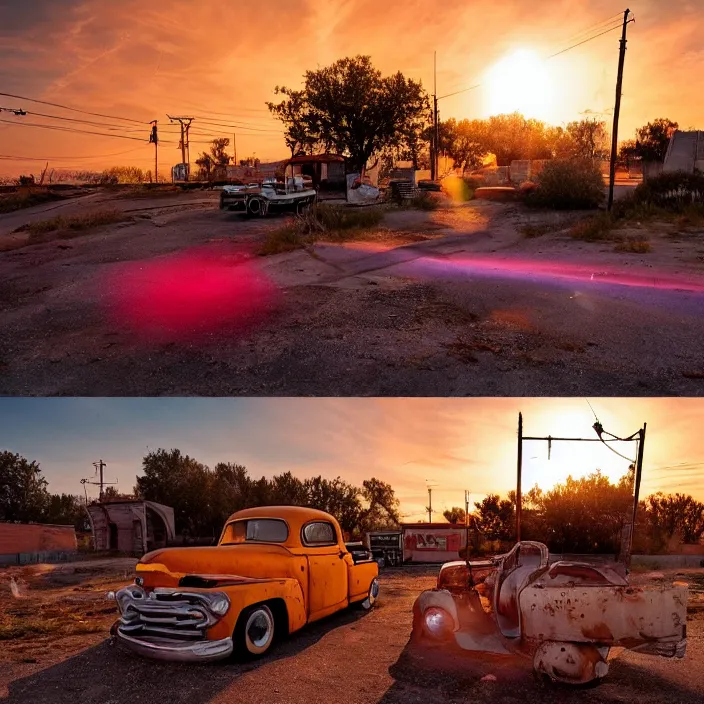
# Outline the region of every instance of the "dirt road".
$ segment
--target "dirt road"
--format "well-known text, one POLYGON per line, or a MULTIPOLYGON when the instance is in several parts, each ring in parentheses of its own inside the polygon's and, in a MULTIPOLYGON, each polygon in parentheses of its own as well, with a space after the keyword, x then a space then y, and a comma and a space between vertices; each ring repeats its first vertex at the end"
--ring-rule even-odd
POLYGON ((479 202, 433 212, 389 211, 380 239, 357 244, 325 245, 268 258, 255 257, 253 249, 282 218, 249 221, 210 205, 195 202, 204 195, 190 194, 155 204, 121 198, 119 207, 130 212, 133 219, 81 237, 25 247, 0 254, 0 393, 12 395, 550 395, 700 395, 704 394, 704 233, 646 227, 653 251, 646 254, 615 252, 613 243, 575 242, 563 230, 526 240, 520 230, 542 218, 512 205, 479 202))
MULTIPOLYGON (((88 635, 61 651, 47 646, 8 656, 6 649, 0 657, 0 703, 9 704, 134 704, 162 702, 177 704, 222 704, 226 702, 288 704, 412 704, 416 703, 529 704, 576 702, 587 704, 620 704, 637 701, 641 704, 696 704, 704 698, 704 674, 699 666, 704 656, 704 611, 693 612, 688 619, 688 653, 684 660, 671 660, 626 653, 612 663, 608 678, 596 689, 574 690, 537 683, 528 663, 510 658, 484 657, 462 653, 455 655, 409 646, 412 604, 420 591, 433 585, 437 568, 418 567, 382 572, 382 594, 376 608, 368 614, 355 611, 344 612, 298 632, 261 661, 247 664, 228 662, 197 666, 165 664, 142 660, 108 644, 104 632, 88 635), (495 675, 496 681, 480 681, 487 674, 495 675)), ((95 600, 100 598, 99 590, 94 588, 95 600)))

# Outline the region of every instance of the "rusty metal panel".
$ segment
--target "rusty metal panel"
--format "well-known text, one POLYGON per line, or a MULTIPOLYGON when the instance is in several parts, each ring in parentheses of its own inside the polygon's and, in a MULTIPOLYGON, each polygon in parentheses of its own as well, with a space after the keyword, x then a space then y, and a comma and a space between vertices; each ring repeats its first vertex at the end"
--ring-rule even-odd
POLYGON ((523 636, 528 639, 591 642, 635 647, 639 644, 661 639, 681 640, 685 632, 687 595, 687 586, 643 587, 606 586, 543 588, 528 586, 520 595, 523 636))

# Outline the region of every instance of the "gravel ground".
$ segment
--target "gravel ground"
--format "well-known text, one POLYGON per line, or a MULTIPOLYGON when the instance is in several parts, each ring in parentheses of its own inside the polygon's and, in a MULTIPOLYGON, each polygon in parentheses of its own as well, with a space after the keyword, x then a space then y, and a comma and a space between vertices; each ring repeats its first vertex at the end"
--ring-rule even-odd
POLYGON ((612 245, 577 242, 559 233, 524 240, 519 227, 537 219, 514 206, 483 203, 437 212, 395 211, 386 216, 387 240, 318 248, 267 258, 253 257, 253 248, 282 218, 252 222, 214 208, 198 205, 192 193, 189 200, 161 198, 157 205, 121 198, 118 207, 134 211, 134 222, 110 226, 90 235, 0 253, 0 393, 8 395, 238 395, 547 396, 596 395, 611 396, 702 395, 704 391, 704 250, 699 232, 674 237, 672 232, 651 229, 654 251, 643 255, 615 253, 612 245), (399 232, 414 244, 389 246, 399 232))
POLYGON ((575 690, 542 684, 534 679, 529 663, 520 660, 423 649, 409 645, 412 604, 420 591, 433 586, 437 568, 419 567, 382 572, 382 596, 372 613, 343 612, 306 628, 283 643, 261 661, 245 664, 228 662, 197 666, 163 664, 142 660, 109 645, 103 634, 84 635, 81 642, 66 645, 63 652, 34 649, 35 663, 22 662, 16 657, 0 657, 0 701, 9 704, 126 704, 161 701, 179 704, 262 703, 349 704, 478 703, 533 704, 572 702, 591 704, 696 704, 704 699, 704 674, 699 666, 704 656, 704 612, 692 613, 688 620, 689 649, 684 660, 671 660, 626 653, 613 662, 608 678, 597 688, 575 690), (496 681, 480 681, 486 675, 495 675, 496 681))

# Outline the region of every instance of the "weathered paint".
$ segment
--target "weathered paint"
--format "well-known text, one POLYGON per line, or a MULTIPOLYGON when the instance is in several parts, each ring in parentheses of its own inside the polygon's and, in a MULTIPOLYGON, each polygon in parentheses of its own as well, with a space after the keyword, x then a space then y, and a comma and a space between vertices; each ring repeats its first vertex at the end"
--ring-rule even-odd
POLYGON ((599 585, 586 587, 577 586, 553 588, 527 587, 520 595, 523 637, 536 640, 583 641, 632 647, 636 644, 657 640, 681 640, 684 636, 686 617, 687 589, 682 586, 657 586, 647 587, 599 585))
POLYGON ((604 676, 608 668, 606 658, 624 648, 666 657, 683 657, 686 649, 686 620, 687 584, 675 582, 672 586, 635 587, 613 566, 563 561, 549 565, 546 546, 536 543, 520 543, 508 553, 488 560, 466 563, 456 562, 443 565, 438 580, 438 588, 423 592, 414 604, 414 634, 421 637, 424 632, 423 612, 432 607, 441 608, 453 617, 455 642, 466 650, 490 652, 512 652, 532 657, 535 670, 557 680, 569 683, 582 683, 604 676))
POLYGON ((566 642, 547 641, 540 644, 534 655, 533 662, 535 671, 546 675, 553 680, 568 684, 583 684, 605 676, 608 672, 609 666, 607 660, 610 648, 566 642))
MULTIPOLYGON (((144 556, 137 566, 137 574, 147 593, 158 587, 175 589, 180 587, 194 593, 213 591, 224 592, 230 601, 230 608, 206 632, 206 639, 216 641, 232 636, 241 611, 250 605, 277 600, 286 606, 289 633, 298 630, 308 623, 333 613, 367 597, 372 582, 378 575, 378 565, 372 561, 355 564, 345 546, 339 525, 333 517, 321 511, 300 507, 263 507, 239 512, 230 517, 226 526, 235 521, 258 518, 273 518, 283 520, 289 529, 287 539, 280 543, 248 542, 212 547, 170 548, 154 551, 144 556), (319 546, 306 546, 302 540, 302 528, 311 521, 325 521, 333 526, 335 537, 334 544, 319 546)), ((223 530, 221 543, 228 532, 223 530)))

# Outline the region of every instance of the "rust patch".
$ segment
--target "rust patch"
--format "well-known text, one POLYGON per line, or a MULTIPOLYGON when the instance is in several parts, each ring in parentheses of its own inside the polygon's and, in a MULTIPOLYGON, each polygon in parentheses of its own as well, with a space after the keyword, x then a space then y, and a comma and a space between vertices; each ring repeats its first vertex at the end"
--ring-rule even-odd
POLYGON ((598 571, 588 566, 576 565, 556 565, 550 569, 548 574, 552 578, 561 575, 572 577, 582 580, 587 580, 592 583, 609 584, 609 580, 602 574, 598 571))
POLYGON ((601 622, 593 625, 584 625, 581 630, 584 637, 596 641, 611 641, 614 639, 611 631, 605 623, 601 622))

